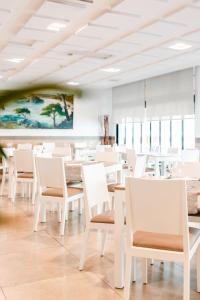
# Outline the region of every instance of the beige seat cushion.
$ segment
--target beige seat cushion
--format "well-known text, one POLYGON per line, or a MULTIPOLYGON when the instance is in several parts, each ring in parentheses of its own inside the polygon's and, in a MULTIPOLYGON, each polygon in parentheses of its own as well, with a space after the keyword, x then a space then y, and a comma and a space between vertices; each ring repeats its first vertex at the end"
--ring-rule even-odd
MULTIPOLYGON (((182 236, 180 235, 165 234, 148 232, 141 231, 137 231, 134 235, 133 240, 133 246, 139 247, 150 248, 156 249, 173 251, 182 252, 183 250, 182 236)), ((190 243, 190 247, 192 247, 197 239, 200 235, 200 230, 195 228, 190 228, 189 231, 190 243)))
POLYGON ((107 187, 109 192, 113 192, 114 193, 115 192, 115 188, 119 185, 121 184, 117 183, 110 183, 112 184, 108 184, 107 187))
POLYGON ((26 179, 31 178, 29 179, 33 178, 33 173, 31 172, 24 172, 22 173, 18 173, 17 177, 20 178, 28 178, 26 179))
POLYGON ((101 223, 114 224, 114 212, 112 211, 107 211, 101 214, 99 214, 95 216, 91 219, 91 222, 96 223, 101 223))
MULTIPOLYGON (((54 188, 48 187, 50 188, 46 188, 42 193, 43 196, 62 197, 63 197, 63 190, 59 188, 54 188)), ((67 188, 68 196, 71 197, 82 193, 84 191, 80 188, 73 187, 69 187, 67 188)))

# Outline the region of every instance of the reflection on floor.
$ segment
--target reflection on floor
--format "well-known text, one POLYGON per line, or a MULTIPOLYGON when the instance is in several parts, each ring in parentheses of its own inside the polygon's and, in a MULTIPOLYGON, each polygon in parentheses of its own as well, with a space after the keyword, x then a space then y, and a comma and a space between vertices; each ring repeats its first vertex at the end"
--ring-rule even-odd
MULTIPOLYGON (((78 270, 79 254, 81 249, 80 245, 83 229, 83 221, 76 210, 70 213, 70 217, 66 227, 66 232, 63 238, 58 235, 59 229, 56 212, 48 212, 48 224, 41 224, 37 233, 32 232, 33 214, 33 208, 29 201, 18 197, 14 205, 5 197, 0 199, 0 300, 56 300, 54 299, 63 300, 109 300, 122 299, 123 290, 118 290, 113 288, 113 244, 112 235, 109 236, 106 248, 106 253, 104 258, 99 256, 99 236, 95 233, 91 233, 88 248, 88 257, 85 270, 81 272, 78 270)), ((182 266, 172 263, 166 263, 162 264, 155 262, 154 266, 149 266, 149 285, 142 285, 138 262, 138 281, 132 285, 132 290, 131 299, 146 300, 162 299, 163 300, 182 299, 182 266)), ((196 275, 194 266, 192 266, 191 277, 191 300, 200 300, 200 295, 195 292, 196 286, 196 275)))

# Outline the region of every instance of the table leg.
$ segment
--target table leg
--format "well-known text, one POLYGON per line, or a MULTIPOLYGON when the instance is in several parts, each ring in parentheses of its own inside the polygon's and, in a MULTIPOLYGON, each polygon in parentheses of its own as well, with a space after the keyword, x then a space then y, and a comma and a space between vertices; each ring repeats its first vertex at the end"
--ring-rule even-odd
POLYGON ((114 255, 114 284, 115 288, 123 288, 124 286, 124 220, 123 205, 123 201, 125 193, 125 191, 116 191, 114 196, 115 202, 115 230, 114 235, 115 243, 114 241, 115 246, 114 255))

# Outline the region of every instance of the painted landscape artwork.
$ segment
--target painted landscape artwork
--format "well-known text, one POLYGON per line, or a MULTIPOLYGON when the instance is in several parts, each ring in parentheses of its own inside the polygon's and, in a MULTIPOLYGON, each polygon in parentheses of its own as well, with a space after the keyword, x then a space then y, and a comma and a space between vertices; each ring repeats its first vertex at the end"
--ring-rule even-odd
POLYGON ((73 129, 73 96, 69 96, 64 94, 60 94, 52 97, 46 96, 32 96, 25 99, 20 99, 3 107, 0 108, 0 128, 5 129, 15 129, 19 128, 22 129, 26 128, 33 129, 73 129))

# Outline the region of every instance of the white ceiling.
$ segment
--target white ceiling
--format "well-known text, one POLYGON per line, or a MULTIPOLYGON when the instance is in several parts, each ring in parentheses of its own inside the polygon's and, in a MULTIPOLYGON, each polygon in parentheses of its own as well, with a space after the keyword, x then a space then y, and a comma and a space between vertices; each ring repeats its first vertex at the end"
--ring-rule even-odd
POLYGON ((107 88, 161 74, 182 69, 200 64, 200 0, 92 0, 0 0, 0 77, 0 88, 8 88, 20 84, 47 81, 66 83, 70 81, 78 82, 81 87, 90 87, 107 88), (186 43, 193 46, 187 50, 177 51, 168 48, 175 43, 186 43), (52 23, 61 23, 65 27, 58 32, 46 29, 52 23), (119 73, 107 73, 101 70, 106 68, 115 68, 120 69, 119 73), (25 59, 19 63, 8 62, 7 59, 21 58, 25 59), (83 28, 85 24, 89 25, 83 28))

